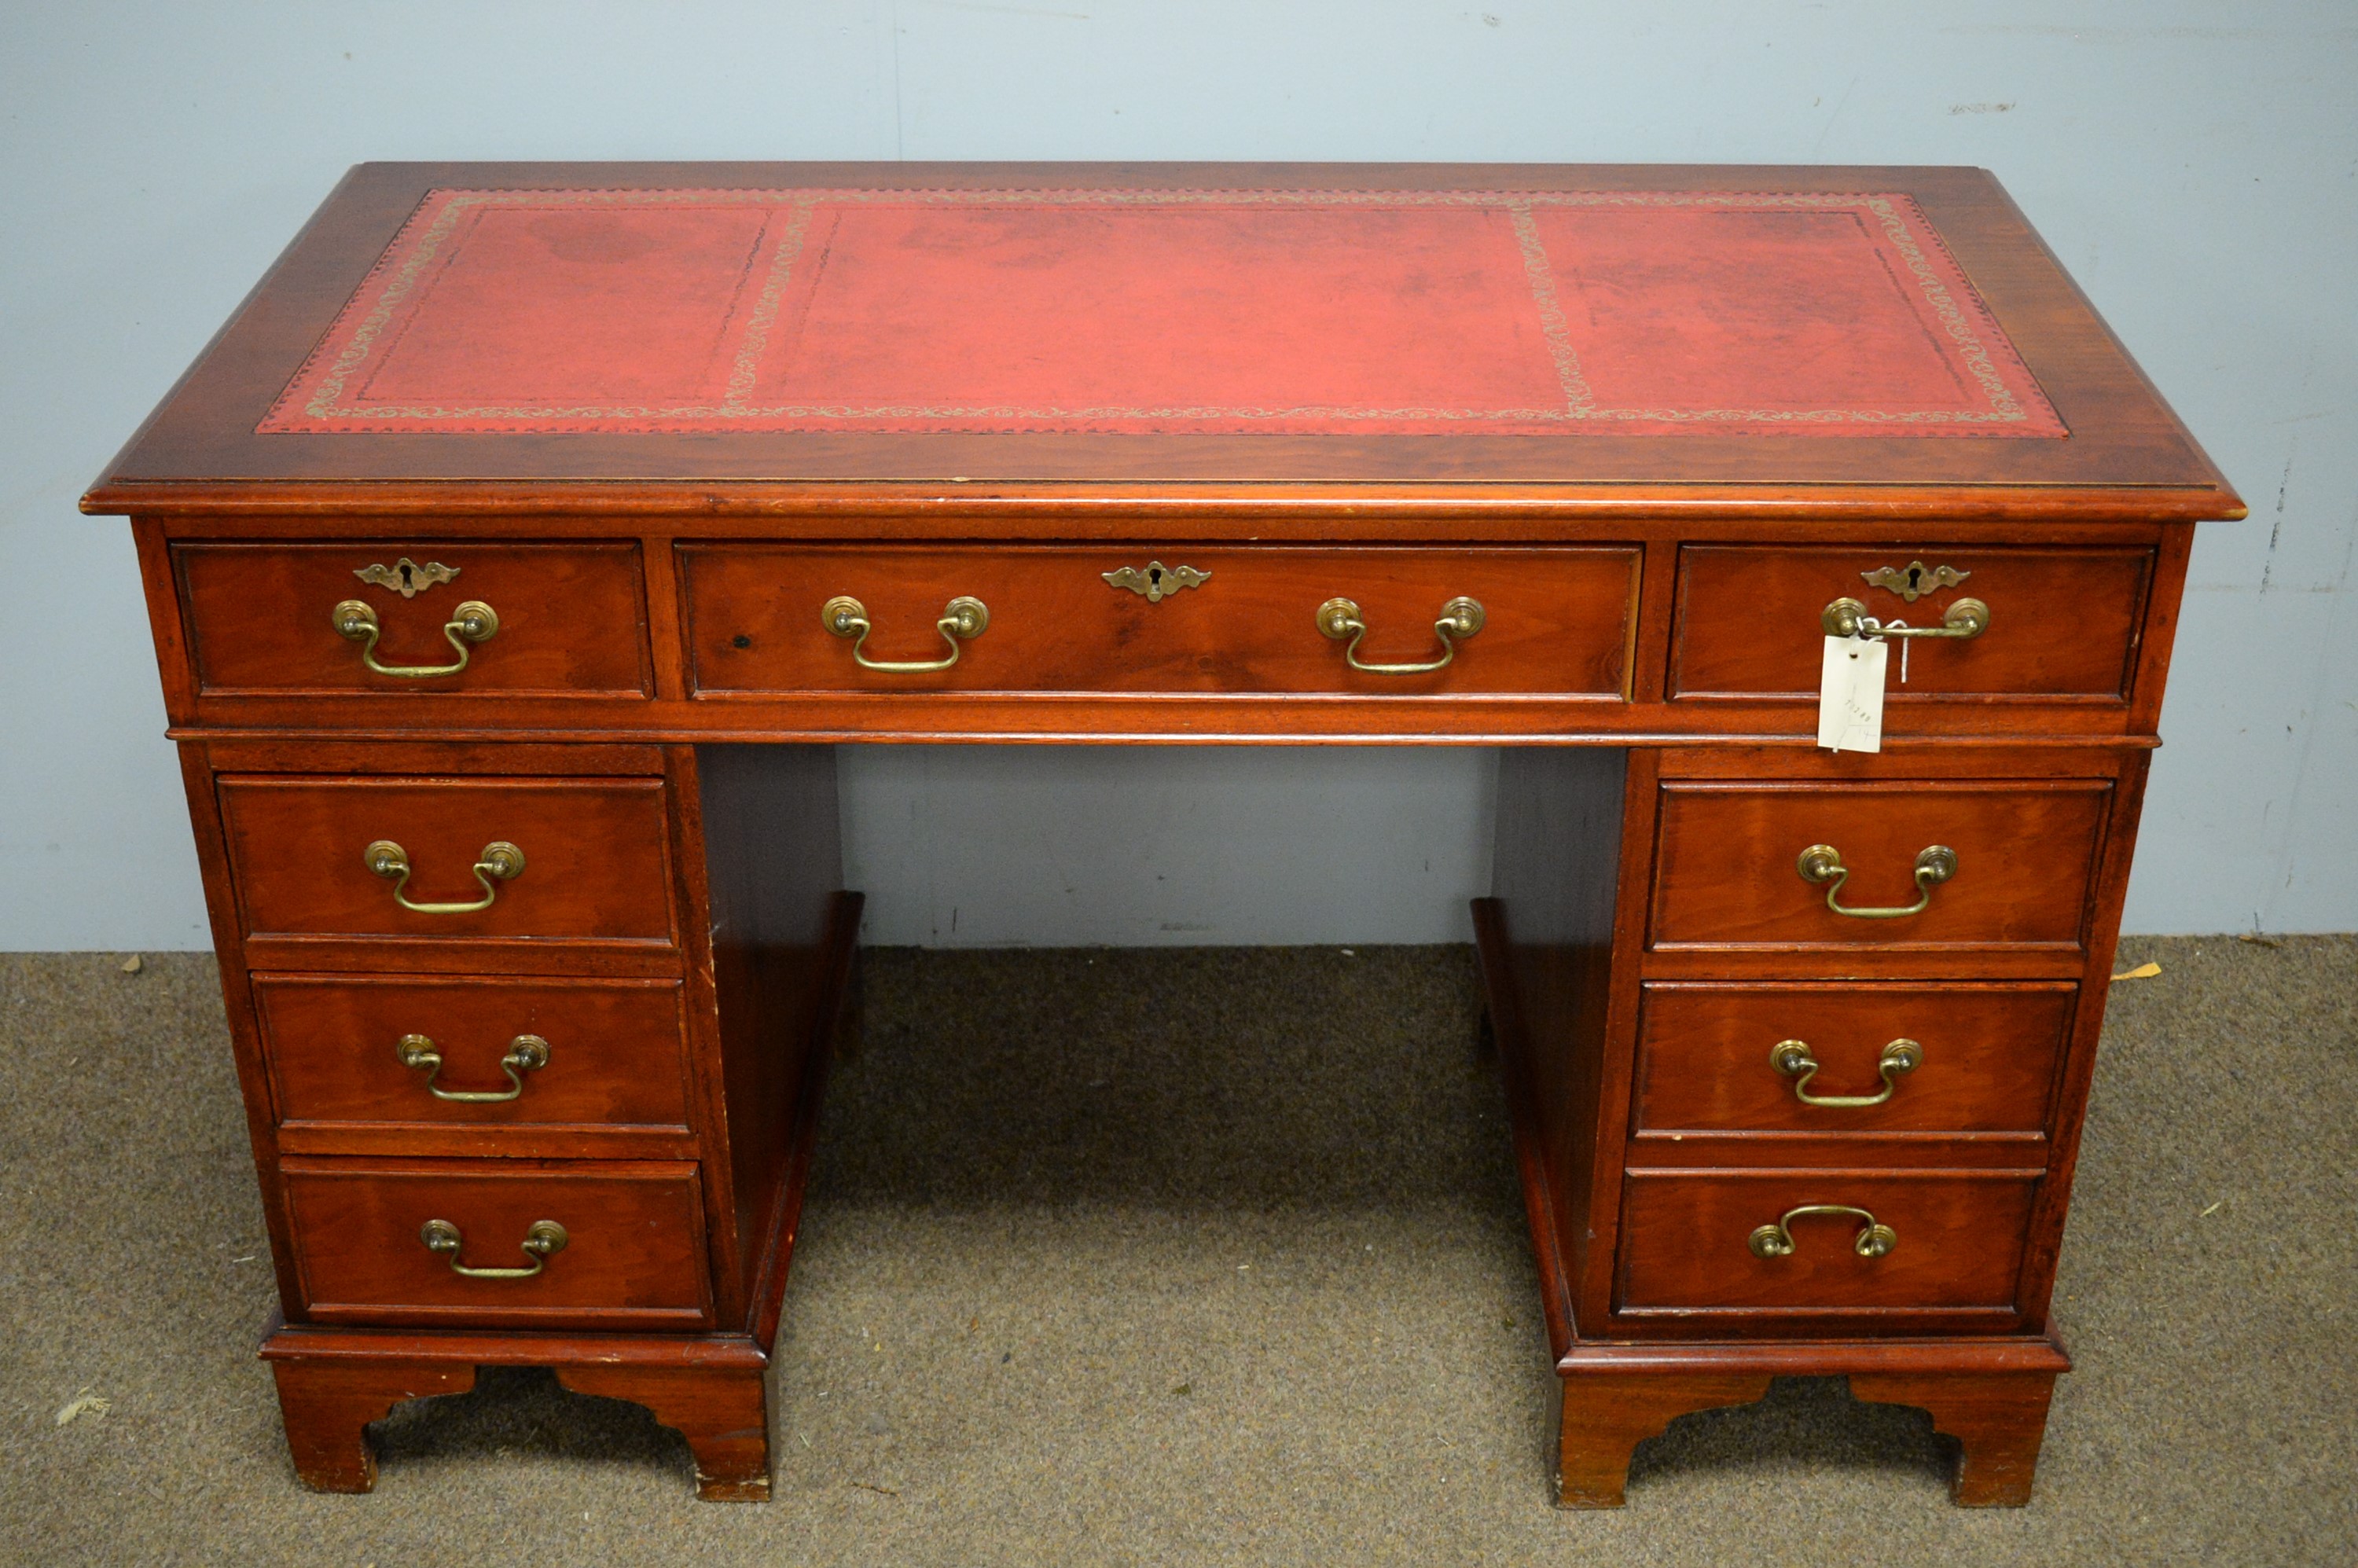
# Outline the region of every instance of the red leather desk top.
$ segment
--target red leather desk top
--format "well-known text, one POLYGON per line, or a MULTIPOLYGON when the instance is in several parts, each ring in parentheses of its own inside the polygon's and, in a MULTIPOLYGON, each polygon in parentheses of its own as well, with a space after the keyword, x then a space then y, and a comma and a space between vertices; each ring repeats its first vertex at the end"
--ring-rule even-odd
POLYGON ((816 431, 1225 434, 2061 437, 2065 427, 1916 201, 1902 193, 1742 193, 1694 190, 605 189, 442 189, 429 190, 258 427, 262 433, 816 431))

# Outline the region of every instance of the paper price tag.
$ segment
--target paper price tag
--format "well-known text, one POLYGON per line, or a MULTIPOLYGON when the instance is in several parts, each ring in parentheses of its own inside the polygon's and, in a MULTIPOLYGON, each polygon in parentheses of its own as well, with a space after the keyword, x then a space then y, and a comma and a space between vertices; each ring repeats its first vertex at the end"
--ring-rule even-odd
POLYGON ((1835 752, 1879 752, 1888 646, 1880 640, 1829 636, 1824 639, 1817 744, 1835 752))

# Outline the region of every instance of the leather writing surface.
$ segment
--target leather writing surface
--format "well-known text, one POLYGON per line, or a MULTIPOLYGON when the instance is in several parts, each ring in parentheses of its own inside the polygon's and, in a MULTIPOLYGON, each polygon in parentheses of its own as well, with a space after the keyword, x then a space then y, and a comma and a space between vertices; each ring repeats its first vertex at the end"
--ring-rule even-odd
POLYGON ((1580 435, 1777 434, 2062 437, 2064 427, 1915 203, 1904 195, 1627 191, 644 189, 431 190, 258 428, 263 432, 802 431, 1580 435))

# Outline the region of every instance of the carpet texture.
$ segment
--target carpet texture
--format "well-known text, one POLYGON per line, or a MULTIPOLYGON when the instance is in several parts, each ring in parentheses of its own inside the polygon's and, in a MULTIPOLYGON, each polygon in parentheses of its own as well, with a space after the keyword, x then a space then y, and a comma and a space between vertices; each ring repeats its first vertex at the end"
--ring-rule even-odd
POLYGON ((1946 1501, 1943 1445, 1919 1411, 1853 1403, 1838 1379, 1780 1381, 1764 1404, 1689 1416, 1639 1453, 1626 1511, 1563 1514, 1549 1507, 1546 1350, 1497 1084, 1474 1054, 1477 993, 1466 949, 869 953, 866 1040, 835 1076, 774 1372, 776 1498, 765 1507, 696 1503, 684 1444, 633 1406, 565 1394, 542 1372, 488 1373, 473 1394, 405 1406, 381 1426, 382 1482, 368 1498, 307 1494, 288 1468, 268 1374, 251 1353, 274 1296, 215 978, 208 957, 0 956, 0 1560, 10 1563, 2346 1563, 2358 1558, 2358 938, 2131 941, 2120 967, 2156 957, 2162 975, 2115 986, 2058 1293, 2058 1320, 2079 1368, 2059 1384, 2036 1498, 2026 1510, 1956 1511, 1946 1501), (59 1426, 57 1412, 86 1391, 109 1404, 59 1426))

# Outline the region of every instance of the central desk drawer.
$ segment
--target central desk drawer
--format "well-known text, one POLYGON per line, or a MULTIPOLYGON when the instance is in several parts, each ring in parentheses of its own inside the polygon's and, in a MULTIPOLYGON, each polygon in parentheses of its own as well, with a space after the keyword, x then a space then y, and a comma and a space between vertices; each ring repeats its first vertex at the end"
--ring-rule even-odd
POLYGON ((687 1133, 687 1096, 679 981, 473 978, 258 975, 253 984, 280 1126, 321 1134, 406 1128, 427 1138, 450 1129, 509 1129, 518 1132, 562 1127, 615 1127, 687 1133))
POLYGON ((481 1325, 697 1327, 709 1323, 700 1189, 695 1164, 671 1162, 546 1162, 517 1161, 376 1162, 288 1159, 279 1167, 292 1217, 294 1248, 306 1309, 315 1321, 481 1325))
POLYGON ((2111 784, 2101 778, 1978 783, 1919 781, 1827 784, 1679 781, 1662 785, 1650 945, 1654 948, 1890 949, 2033 946, 2077 950, 2085 923, 2088 895, 2111 784))
POLYGON ((1633 631, 1639 552, 1625 546, 1504 548, 1001 548, 767 546, 711 544, 681 547, 693 686, 698 694, 929 690, 1395 695, 1519 694, 1617 699, 1624 696, 1633 631), (1435 627, 1461 600, 1478 605, 1479 630, 1444 639, 1435 627), (1354 647, 1339 613, 1322 624, 1322 606, 1347 599, 1366 630, 1354 647), (957 600, 982 605, 954 638, 940 625, 957 600), (853 600, 869 629, 862 642, 852 619, 822 617, 838 600, 853 600), (1143 591, 1107 580, 1128 568, 1143 591), (932 667, 877 670, 873 663, 932 667))
POLYGON ((247 935, 411 939, 558 938, 672 946, 674 926, 664 782, 658 779, 336 778, 225 775, 217 784, 232 872, 247 935))

